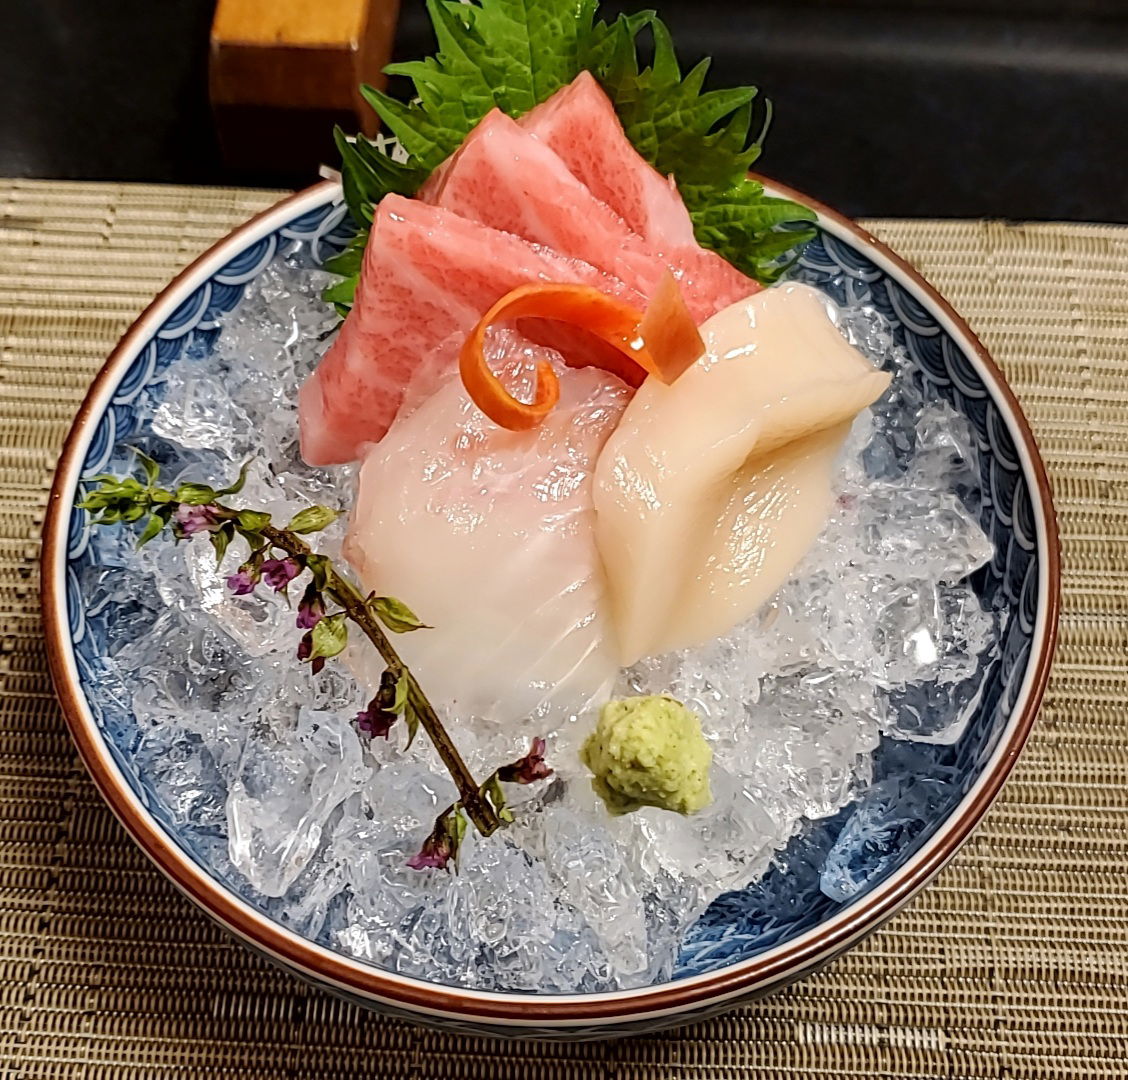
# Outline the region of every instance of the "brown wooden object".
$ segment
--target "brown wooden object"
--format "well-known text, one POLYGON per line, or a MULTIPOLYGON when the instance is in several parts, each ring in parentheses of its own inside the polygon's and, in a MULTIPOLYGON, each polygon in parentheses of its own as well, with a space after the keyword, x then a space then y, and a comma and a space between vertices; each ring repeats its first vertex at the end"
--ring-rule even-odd
POLYGON ((361 82, 383 86, 382 68, 390 58, 399 0, 218 0, 211 30, 209 89, 222 151, 228 165, 243 172, 309 180, 322 162, 337 162, 332 141, 333 123, 373 135, 377 120, 358 93, 361 82))

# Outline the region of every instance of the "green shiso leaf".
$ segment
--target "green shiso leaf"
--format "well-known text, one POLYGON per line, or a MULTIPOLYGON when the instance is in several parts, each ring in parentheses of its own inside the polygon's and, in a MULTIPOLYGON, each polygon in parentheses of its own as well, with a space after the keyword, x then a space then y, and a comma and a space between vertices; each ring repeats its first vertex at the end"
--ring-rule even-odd
POLYGON ((426 59, 390 65, 385 72, 411 80, 415 96, 407 103, 371 86, 361 90, 407 159, 395 160, 378 141, 334 131, 341 157, 344 197, 361 231, 348 248, 325 265, 345 279, 326 290, 323 297, 344 314, 352 304, 374 206, 389 192, 413 196, 432 171, 454 152, 478 122, 494 107, 519 117, 586 70, 593 72, 610 97, 627 134, 639 153, 664 175, 673 174, 691 216, 698 241, 762 282, 773 282, 789 265, 788 258, 815 234, 805 225, 816 218, 808 207, 764 194, 762 186, 745 176, 759 155, 771 109, 765 104, 757 135, 750 136, 757 96, 756 87, 704 90, 708 58, 682 76, 668 28, 650 10, 622 16, 610 23, 596 20, 598 0, 425 0, 437 40, 437 52, 426 59), (646 65, 639 58, 639 36, 647 26, 654 37, 653 61, 646 65))
POLYGON ((742 179, 760 152, 759 141, 747 142, 751 104, 758 91, 752 87, 702 92, 710 61, 702 60, 683 80, 668 29, 656 17, 651 23, 655 46, 653 64, 640 68, 637 40, 621 34, 611 59, 596 73, 612 100, 629 138, 643 157, 665 175, 674 173, 683 196, 702 188, 725 188, 742 179))
POLYGON ((712 193, 699 201, 687 199, 698 243, 720 253, 745 273, 764 283, 772 283, 791 265, 802 246, 815 236, 815 230, 803 224, 815 220, 814 212, 789 200, 766 195, 758 182, 745 180, 724 191, 712 193))

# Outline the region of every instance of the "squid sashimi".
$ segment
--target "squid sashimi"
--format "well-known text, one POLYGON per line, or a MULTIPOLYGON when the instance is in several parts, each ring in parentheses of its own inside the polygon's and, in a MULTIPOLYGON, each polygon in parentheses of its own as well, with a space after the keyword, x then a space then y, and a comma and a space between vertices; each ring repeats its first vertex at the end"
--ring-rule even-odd
POLYGON ((595 475, 596 539, 606 569, 622 663, 630 664, 645 656, 703 644, 750 616, 780 587, 822 529, 830 512, 832 467, 855 415, 883 394, 891 376, 875 369, 839 334, 820 294, 807 286, 787 285, 760 293, 717 314, 700 328, 707 352, 671 386, 649 378, 638 391, 600 457, 595 475))
MULTIPOLYGON (((606 696, 618 670, 617 650, 610 632, 603 575, 593 535, 592 473, 598 453, 621 414, 630 392, 619 380, 597 369, 563 369, 556 356, 560 386, 559 405, 539 428, 525 432, 505 431, 486 418, 470 401, 456 373, 397 420, 383 440, 368 451, 361 468, 358 494, 344 550, 366 590, 408 598, 419 617, 434 627, 397 638, 396 645, 437 705, 491 721, 538 717, 538 731, 606 696)), ((555 355, 504 330, 494 337, 493 351, 506 344, 529 362, 555 355)), ((532 368, 521 368, 526 383, 532 368)))
POLYGON ((700 247, 695 238, 692 221, 672 178, 663 177, 637 152, 622 127, 609 98, 589 72, 582 72, 574 81, 520 119, 521 125, 548 145, 599 200, 607 204, 637 234, 674 269, 691 310, 702 319, 759 290, 761 286, 715 253, 700 247), (705 311, 698 309, 703 297, 711 301, 705 311))
POLYGON ((572 259, 419 201, 390 194, 381 201, 376 213, 353 308, 334 343, 299 392, 299 410, 302 456, 310 465, 338 464, 356 459, 365 444, 381 439, 393 420, 414 369, 434 348, 455 332, 467 333, 492 303, 517 286, 538 281, 562 281, 589 285, 638 306, 645 302, 637 292, 582 260, 572 259))

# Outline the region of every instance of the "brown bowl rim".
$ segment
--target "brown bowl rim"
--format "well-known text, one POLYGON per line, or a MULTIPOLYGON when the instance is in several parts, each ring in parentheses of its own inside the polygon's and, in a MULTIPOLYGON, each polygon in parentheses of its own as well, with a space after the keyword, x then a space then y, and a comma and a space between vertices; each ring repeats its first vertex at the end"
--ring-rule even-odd
POLYGON ((962 318, 914 268, 852 220, 793 189, 758 176, 777 193, 805 204, 850 234, 863 250, 875 252, 910 281, 968 342, 993 385, 992 395, 1008 409, 1035 479, 1045 527, 1045 632, 1039 653, 1028 660, 1026 701, 1006 743, 995 749, 993 770, 980 778, 974 799, 965 798, 943 827, 943 833, 886 883, 824 924, 766 953, 713 972, 637 990, 585 995, 528 995, 472 991, 398 976, 315 945, 255 913, 192 863, 117 780, 77 685, 70 680, 67 662, 71 651, 63 575, 55 573, 66 557, 69 508, 64 483, 74 467, 82 432, 91 421, 102 386, 144 340, 146 317, 203 264, 212 262, 223 249, 239 250, 243 236, 293 203, 309 201, 319 192, 329 195, 339 185, 327 180, 290 196, 247 221, 194 260, 165 287, 125 333, 95 377, 65 441, 52 486, 44 525, 41 563, 42 603, 49 666, 64 716, 86 768, 115 815, 150 859, 197 905, 262 952, 339 990, 426 1016, 525 1026, 613 1026, 687 1011, 766 990, 790 980, 855 943, 899 909, 954 855, 998 794, 1028 736, 1045 691, 1057 637, 1061 575, 1058 533, 1049 480, 1027 419, 997 365, 962 318))

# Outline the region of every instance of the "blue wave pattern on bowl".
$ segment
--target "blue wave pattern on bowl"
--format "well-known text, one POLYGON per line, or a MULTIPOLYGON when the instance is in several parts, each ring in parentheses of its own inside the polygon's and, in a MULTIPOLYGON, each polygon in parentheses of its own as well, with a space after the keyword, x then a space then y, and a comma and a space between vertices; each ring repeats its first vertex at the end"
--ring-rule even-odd
MULTIPOLYGON (((895 852, 848 903, 852 903, 879 884, 933 835, 943 819, 979 777, 1010 715, 1027 666, 1037 605, 1038 559, 1033 508, 1014 442, 982 379, 955 342, 919 303, 857 248, 824 232, 807 247, 795 276, 818 287, 840 303, 870 303, 886 317, 897 341, 913 360, 913 374, 930 398, 944 399, 969 418, 978 440, 982 487, 978 516, 997 547, 994 561, 975 576, 974 587, 984 606, 1009 613, 998 656, 986 673, 982 701, 961 739, 953 746, 909 744, 885 738, 874 759, 874 784, 868 791, 879 791, 883 778, 911 771, 925 784, 942 778, 940 801, 930 807, 930 825, 894 844, 895 852)), ((185 300, 146 343, 122 379, 95 432, 81 472, 85 481, 106 469, 123 442, 138 433, 136 405, 144 391, 181 357, 211 350, 225 316, 240 302, 245 286, 298 241, 307 241, 316 257, 331 254, 350 239, 351 225, 340 203, 319 207, 248 247, 185 300)), ((874 809, 863 800, 816 824, 794 839, 786 854, 787 873, 775 868, 753 887, 720 897, 687 936, 678 968, 679 977, 709 971, 748 958, 817 926, 845 906, 820 892, 819 869, 842 829, 864 825, 861 815, 874 809)), ((174 824, 133 755, 140 734, 126 702, 94 689, 106 674, 101 658, 108 650, 110 612, 88 604, 79 581, 84 570, 95 565, 86 511, 74 510, 70 522, 67 573, 68 615, 81 686, 108 748, 137 797, 189 857, 213 875, 195 840, 174 824)), ((229 880, 222 882, 270 916, 271 904, 247 886, 229 880)))

